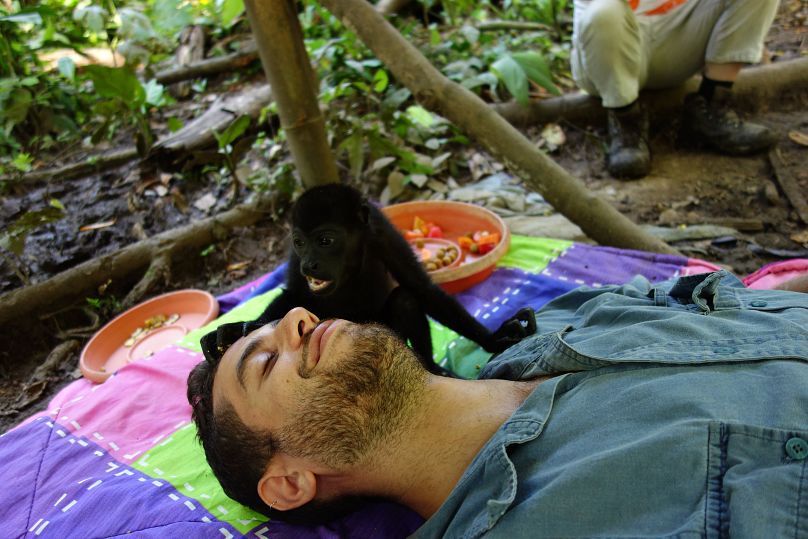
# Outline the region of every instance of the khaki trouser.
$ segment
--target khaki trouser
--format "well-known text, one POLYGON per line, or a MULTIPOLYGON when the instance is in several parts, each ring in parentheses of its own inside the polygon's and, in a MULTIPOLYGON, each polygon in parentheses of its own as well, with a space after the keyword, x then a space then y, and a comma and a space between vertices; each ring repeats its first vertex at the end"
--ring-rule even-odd
POLYGON ((778 0, 687 0, 663 14, 635 14, 625 0, 574 0, 573 49, 571 59, 573 77, 581 89, 590 94, 600 96, 604 107, 620 107, 633 103, 642 88, 664 88, 678 85, 699 71, 705 63, 755 63, 760 61, 764 39, 777 10, 778 0))

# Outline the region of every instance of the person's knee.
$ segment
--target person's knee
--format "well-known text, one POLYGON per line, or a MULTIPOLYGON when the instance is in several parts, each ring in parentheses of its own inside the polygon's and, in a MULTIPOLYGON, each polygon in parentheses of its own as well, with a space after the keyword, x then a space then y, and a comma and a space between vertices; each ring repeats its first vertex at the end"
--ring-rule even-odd
POLYGON ((605 38, 612 35, 616 32, 621 32, 626 25, 627 16, 630 16, 630 9, 624 1, 618 0, 595 0, 587 7, 585 12, 580 19, 580 24, 579 33, 583 39, 588 40, 592 37, 601 37, 605 38))

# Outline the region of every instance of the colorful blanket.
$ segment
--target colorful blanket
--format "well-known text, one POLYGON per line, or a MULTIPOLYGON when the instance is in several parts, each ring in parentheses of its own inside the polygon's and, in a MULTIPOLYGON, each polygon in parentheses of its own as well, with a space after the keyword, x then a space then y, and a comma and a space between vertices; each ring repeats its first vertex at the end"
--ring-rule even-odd
MULTIPOLYGON (((183 340, 143 360, 129 364, 99 386, 81 378, 54 397, 48 408, 0 437, 0 537, 89 538, 112 537, 207 537, 228 539, 232 537, 404 537, 419 526, 422 519, 405 507, 385 502, 372 503, 356 513, 328 525, 305 527, 273 522, 225 497, 208 467, 196 438, 185 393, 188 371, 202 359, 198 338, 221 322, 254 318, 277 293, 285 267, 218 299, 225 314, 206 327, 190 333, 183 340)), ((513 238, 510 250, 487 281, 457 295, 462 304, 488 327, 495 328, 515 310, 525 305, 538 309, 551 299, 580 285, 598 286, 625 282, 638 273, 656 282, 674 276, 715 270, 714 265, 692 259, 518 236, 513 238)), ((490 357, 474 344, 432 322, 435 358, 464 376, 473 378, 490 357)))

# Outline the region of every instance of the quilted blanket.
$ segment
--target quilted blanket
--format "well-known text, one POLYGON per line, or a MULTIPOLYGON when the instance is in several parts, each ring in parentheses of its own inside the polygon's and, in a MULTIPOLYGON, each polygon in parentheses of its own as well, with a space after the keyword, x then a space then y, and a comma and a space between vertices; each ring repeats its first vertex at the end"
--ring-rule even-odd
MULTIPOLYGON (((0 537, 98 538, 103 537, 204 537, 229 539, 233 537, 405 537, 421 524, 421 518, 405 507, 386 502, 371 503, 352 515, 322 526, 293 526, 269 520, 226 497, 209 469, 197 440, 185 396, 187 372, 202 359, 198 341, 200 336, 221 322, 249 319, 259 314, 278 292, 286 268, 281 267, 264 277, 219 298, 224 316, 148 358, 127 365, 101 385, 81 378, 56 395, 47 409, 0 436, 0 537)), ((560 241, 515 236, 509 252, 488 279, 457 296, 461 303, 486 326, 494 328, 522 305, 538 309, 549 300, 579 285, 597 286, 625 282, 638 273, 655 282, 678 275, 712 271, 717 267, 697 260, 560 241)), ((475 344, 432 322, 433 341, 437 360, 466 377, 474 377, 490 357, 475 344)))

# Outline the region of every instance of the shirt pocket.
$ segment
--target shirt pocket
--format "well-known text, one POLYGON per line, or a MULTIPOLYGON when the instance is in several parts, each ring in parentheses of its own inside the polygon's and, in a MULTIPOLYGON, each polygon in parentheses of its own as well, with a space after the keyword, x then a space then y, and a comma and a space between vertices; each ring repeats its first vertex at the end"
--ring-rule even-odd
POLYGON ((714 422, 709 429, 707 476, 706 480, 705 533, 706 537, 808 537, 808 488, 806 477, 806 464, 808 460, 808 430, 787 430, 714 422))

